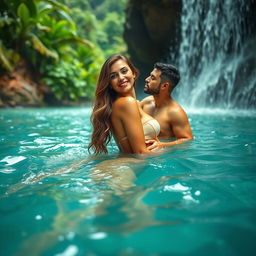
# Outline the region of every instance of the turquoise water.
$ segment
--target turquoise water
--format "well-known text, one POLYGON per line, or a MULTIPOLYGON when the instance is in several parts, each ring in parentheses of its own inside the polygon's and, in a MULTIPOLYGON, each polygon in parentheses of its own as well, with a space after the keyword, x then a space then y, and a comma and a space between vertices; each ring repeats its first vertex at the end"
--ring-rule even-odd
POLYGON ((109 147, 110 155, 100 157, 90 157, 86 148, 90 135, 89 108, 73 109, 30 109, 0 110, 0 139, 1 143, 0 160, 0 212, 1 216, 0 225, 1 234, 0 245, 0 255, 84 256, 107 255, 153 255, 253 255, 256 249, 256 173, 256 117, 255 112, 192 111, 188 112, 195 140, 169 149, 156 155, 148 156, 144 159, 131 156, 120 158, 114 143, 109 147))

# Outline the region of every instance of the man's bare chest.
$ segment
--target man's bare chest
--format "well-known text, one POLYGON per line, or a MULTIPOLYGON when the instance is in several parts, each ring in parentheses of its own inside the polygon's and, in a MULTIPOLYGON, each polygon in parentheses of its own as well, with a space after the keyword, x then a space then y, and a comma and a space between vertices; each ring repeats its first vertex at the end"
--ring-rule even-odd
POLYGON ((159 122, 161 130, 160 135, 160 137, 167 138, 169 138, 173 137, 172 125, 172 121, 170 116, 168 115, 168 111, 165 109, 158 109, 152 108, 150 112, 149 113, 151 116, 159 122))

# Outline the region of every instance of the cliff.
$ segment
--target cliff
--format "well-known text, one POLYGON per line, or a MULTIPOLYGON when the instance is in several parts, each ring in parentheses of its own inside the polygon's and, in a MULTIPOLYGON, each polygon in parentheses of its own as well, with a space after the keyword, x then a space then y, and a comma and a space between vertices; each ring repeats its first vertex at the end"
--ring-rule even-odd
POLYGON ((180 24, 182 1, 180 0, 129 0, 126 11, 126 21, 124 31, 124 37, 128 47, 128 51, 131 59, 139 69, 141 73, 140 81, 144 80, 146 75, 152 70, 153 65, 156 61, 163 60, 170 50, 171 49, 176 54, 178 50, 178 45, 180 38, 180 24))

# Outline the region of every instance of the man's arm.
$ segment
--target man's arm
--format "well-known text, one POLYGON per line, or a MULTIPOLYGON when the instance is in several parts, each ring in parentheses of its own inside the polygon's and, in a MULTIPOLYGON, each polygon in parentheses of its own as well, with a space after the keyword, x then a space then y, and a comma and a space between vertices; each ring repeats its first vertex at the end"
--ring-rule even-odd
POLYGON ((138 103, 140 103, 140 107, 145 111, 144 107, 146 106, 144 105, 150 104, 152 101, 153 97, 151 96, 147 96, 149 97, 146 97, 142 100, 138 103))
POLYGON ((171 129, 172 127, 172 131, 176 140, 168 142, 165 142, 149 140, 146 143, 151 145, 147 147, 150 150, 157 148, 162 148, 184 143, 185 142, 193 139, 193 137, 188 118, 184 110, 180 109, 179 111, 175 110, 168 114, 171 115, 170 121, 171 120, 172 120, 170 124, 171 129))

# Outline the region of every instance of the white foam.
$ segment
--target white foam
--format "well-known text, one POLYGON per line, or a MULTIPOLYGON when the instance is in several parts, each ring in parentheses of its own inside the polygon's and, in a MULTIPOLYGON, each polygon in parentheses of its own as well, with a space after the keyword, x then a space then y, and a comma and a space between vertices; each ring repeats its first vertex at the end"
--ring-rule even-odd
POLYGON ((164 186, 164 191, 185 191, 189 190, 189 187, 185 186, 181 185, 183 184, 177 183, 173 185, 168 185, 164 186))
POLYGON ((71 231, 67 233, 66 237, 69 241, 70 240, 74 239, 75 235, 75 232, 71 231))
POLYGON ((192 196, 193 195, 187 194, 183 196, 184 201, 185 200, 192 201, 196 203, 200 202, 199 201, 194 199, 192 196))
POLYGON ((196 196, 199 196, 201 193, 198 189, 195 193, 196 196))
POLYGON ((65 251, 61 253, 55 254, 55 256, 75 256, 78 252, 79 250, 77 246, 75 245, 69 245, 65 250, 65 251))
POLYGON ((5 169, 0 169, 0 173, 9 174, 10 173, 12 173, 17 170, 14 168, 3 168, 5 169))
POLYGON ((13 165, 19 162, 24 160, 25 159, 27 158, 23 156, 7 156, 0 161, 1 162, 6 162, 5 166, 6 164, 6 166, 13 165))
POLYGON ((103 239, 108 235, 104 232, 100 232, 92 234, 88 237, 91 239, 96 240, 103 239))
POLYGON ((37 220, 41 220, 42 218, 42 216, 40 215, 36 215, 35 218, 37 220))
POLYGON ((203 114, 212 115, 231 116, 242 116, 242 117, 246 116, 250 116, 255 117, 256 115, 256 111, 254 110, 233 109, 229 109, 213 108, 197 108, 185 107, 184 105, 184 108, 188 114, 200 114, 205 115, 203 114))
POLYGON ((38 136, 40 134, 38 133, 32 133, 27 135, 30 137, 33 136, 38 136))

